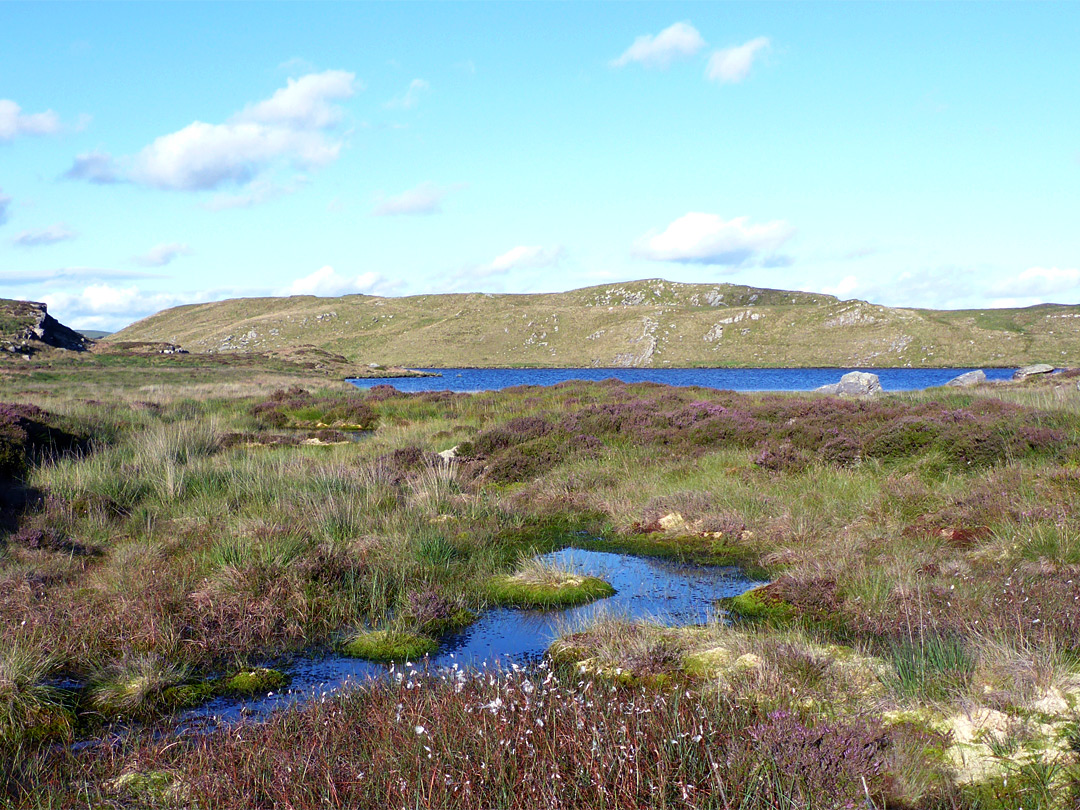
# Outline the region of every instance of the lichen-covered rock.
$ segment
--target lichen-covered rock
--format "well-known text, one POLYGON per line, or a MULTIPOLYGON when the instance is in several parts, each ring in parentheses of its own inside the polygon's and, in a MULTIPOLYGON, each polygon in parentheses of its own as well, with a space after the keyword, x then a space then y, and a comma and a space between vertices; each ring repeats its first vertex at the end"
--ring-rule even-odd
POLYGON ((984 371, 980 369, 964 373, 948 381, 945 385, 953 387, 974 387, 987 381, 987 377, 984 371))
POLYGON ((853 371, 843 375, 838 383, 825 385, 815 389, 817 392, 837 396, 853 396, 857 397, 872 396, 882 392, 882 387, 878 376, 873 373, 853 371))
POLYGON ((1054 366, 1044 363, 1025 366, 1016 370, 1011 379, 1021 381, 1033 376, 1048 374, 1054 372, 1054 366))

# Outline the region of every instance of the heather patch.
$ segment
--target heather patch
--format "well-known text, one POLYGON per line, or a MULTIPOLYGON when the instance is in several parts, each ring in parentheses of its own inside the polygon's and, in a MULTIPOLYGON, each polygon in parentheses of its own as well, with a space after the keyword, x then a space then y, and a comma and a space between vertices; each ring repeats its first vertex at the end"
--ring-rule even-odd
POLYGON ((333 428, 341 430, 372 430, 378 422, 378 415, 366 401, 358 395, 317 396, 298 386, 274 392, 268 399, 251 406, 251 413, 262 423, 274 428, 333 428))

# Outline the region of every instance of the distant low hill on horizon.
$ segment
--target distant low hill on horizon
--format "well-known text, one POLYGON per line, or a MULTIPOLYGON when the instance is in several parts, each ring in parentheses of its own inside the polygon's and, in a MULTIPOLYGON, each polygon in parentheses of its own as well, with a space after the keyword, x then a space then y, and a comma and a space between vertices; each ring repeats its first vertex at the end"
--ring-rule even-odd
POLYGON ((249 298, 177 307, 152 315, 103 339, 110 341, 148 341, 174 343, 194 353, 267 352, 308 345, 342 354, 352 362, 417 367, 811 367, 978 367, 1009 367, 1042 361, 1057 366, 1080 366, 1080 305, 1048 304, 1019 309, 939 310, 888 307, 857 300, 840 301, 835 296, 724 284, 688 284, 652 279, 545 294, 431 294, 396 298, 362 295, 325 298, 310 296, 249 298))

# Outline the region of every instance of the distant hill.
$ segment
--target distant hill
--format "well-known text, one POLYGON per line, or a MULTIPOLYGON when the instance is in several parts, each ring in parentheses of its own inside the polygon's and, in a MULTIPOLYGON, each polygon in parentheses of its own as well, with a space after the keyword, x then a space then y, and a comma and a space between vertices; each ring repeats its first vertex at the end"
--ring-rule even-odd
POLYGON ((46 304, 0 298, 0 351, 15 355, 30 356, 44 349, 58 348, 74 351, 84 351, 94 344, 92 340, 62 324, 47 313, 46 304))
POLYGON ((394 298, 373 296, 252 298, 178 307, 160 312, 107 337, 104 341, 151 341, 176 343, 193 352, 269 352, 306 344, 338 353, 356 363, 374 362, 415 367, 500 366, 568 367, 753 366, 1015 366, 1035 362, 1080 366, 1080 306, 1044 305, 1021 309, 946 311, 887 307, 856 300, 841 301, 833 296, 722 284, 685 284, 652 279, 580 289, 563 293, 522 295, 448 294, 394 298))
POLYGON ((94 340, 99 340, 113 333, 107 331, 80 329, 82 330, 77 330, 80 334, 87 338, 94 340))

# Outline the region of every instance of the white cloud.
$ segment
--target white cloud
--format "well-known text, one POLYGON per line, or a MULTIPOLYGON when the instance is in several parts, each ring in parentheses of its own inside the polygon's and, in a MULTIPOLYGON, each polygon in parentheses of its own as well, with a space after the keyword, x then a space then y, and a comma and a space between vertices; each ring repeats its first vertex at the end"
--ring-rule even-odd
POLYGON ((144 292, 134 285, 127 287, 117 286, 107 283, 90 284, 78 293, 61 292, 41 296, 41 300, 47 305, 50 313, 60 321, 75 328, 113 330, 146 316, 174 306, 222 299, 230 295, 225 291, 204 291, 181 293, 152 293, 144 292))
POLYGON ((991 288, 991 294, 998 297, 1011 297, 1025 299, 1044 299, 1048 296, 1077 291, 1080 286, 1080 269, 1074 268, 1069 269, 1057 268, 1030 267, 1016 276, 994 284, 991 288))
POLYGON ((12 197, 4 194, 0 188, 0 225, 5 224, 10 218, 10 208, 12 201, 12 197))
POLYGON ((776 250, 794 235, 794 228, 784 221, 774 221, 761 224, 750 224, 748 216, 725 220, 714 214, 691 212, 674 221, 662 232, 649 232, 635 243, 634 250, 636 255, 652 260, 736 267, 752 263, 774 266, 788 262, 784 258, 774 255, 776 250))
POLYGON ((386 103, 386 107, 392 109, 412 109, 416 107, 419 102, 420 94, 430 89, 429 82, 418 78, 411 81, 406 91, 402 96, 392 99, 386 103))
POLYGON ((352 97, 357 89, 363 89, 362 83, 358 83, 354 73, 337 70, 329 70, 322 73, 312 73, 296 79, 288 79, 286 87, 279 89, 268 99, 249 106, 233 118, 235 122, 251 122, 270 125, 283 125, 295 128, 318 129, 334 126, 341 121, 343 114, 341 108, 328 102, 352 97))
POLYGON ((59 118, 51 109, 42 113, 26 114, 21 111, 21 106, 9 99, 0 99, 0 141, 9 141, 20 135, 39 135, 54 134, 60 130, 61 126, 59 118))
MULTIPOLYGON (((147 186, 163 189, 189 191, 213 190, 229 184, 249 187, 244 204, 259 201, 259 189, 250 186, 264 171, 285 166, 303 170, 325 166, 338 158, 343 143, 324 131, 342 120, 343 112, 334 102, 350 97, 360 85, 353 74, 342 71, 326 71, 293 79, 268 99, 249 105, 225 123, 215 124, 196 121, 181 129, 157 138, 125 163, 130 166, 125 178, 147 186)), ((120 178, 118 163, 107 154, 96 152, 79 156, 65 176, 95 182, 111 182, 120 178)), ((227 203, 215 207, 231 207, 227 203)))
POLYGON ((77 155, 71 167, 64 173, 63 178, 68 179, 83 180, 97 184, 110 184, 119 182, 121 178, 119 169, 111 155, 100 151, 94 151, 77 155))
POLYGON ((358 293, 375 295, 386 294, 397 286, 375 272, 364 273, 351 278, 337 273, 332 266, 327 265, 306 276, 293 281, 290 286, 278 293, 282 295, 309 295, 331 297, 358 293))
POLYGON ((60 222, 40 229, 33 229, 25 230, 15 235, 11 240, 14 245, 20 247, 32 247, 43 246, 73 239, 78 235, 65 225, 60 222))
POLYGON ((253 123, 209 124, 197 121, 178 131, 158 138, 136 157, 133 176, 136 181, 157 188, 175 190, 209 190, 228 183, 245 184, 280 157, 304 169, 316 168, 334 161, 339 155, 341 143, 328 140, 322 133, 253 123))
POLYGON ((461 186, 441 187, 428 181, 413 188, 381 200, 371 213, 377 216, 408 215, 426 215, 441 213, 442 209, 441 204, 446 194, 461 186))
POLYGON ((744 80, 748 75, 755 59, 760 52, 769 47, 771 41, 766 37, 757 37, 740 46, 718 50, 713 52, 709 59, 705 74, 708 79, 721 83, 738 83, 744 80))
POLYGON ((859 285, 857 277, 853 275, 848 275, 842 279, 834 286, 823 286, 822 292, 828 294, 833 295, 840 299, 844 300, 849 298, 851 293, 858 289, 859 285))
POLYGON ((487 267, 490 274, 503 273, 518 269, 534 269, 552 266, 560 261, 565 255, 565 249, 561 246, 546 248, 539 246, 517 246, 495 258, 487 267))
POLYGON ((641 64, 646 67, 666 68, 674 59, 691 57, 706 45, 699 32, 687 22, 678 22, 654 36, 646 35, 637 37, 631 46, 619 57, 610 63, 614 67, 622 67, 634 62, 641 64))
POLYGON ((135 262, 145 267, 163 267, 179 257, 185 255, 190 255, 192 251, 186 243, 159 243, 145 253, 134 258, 135 262))

